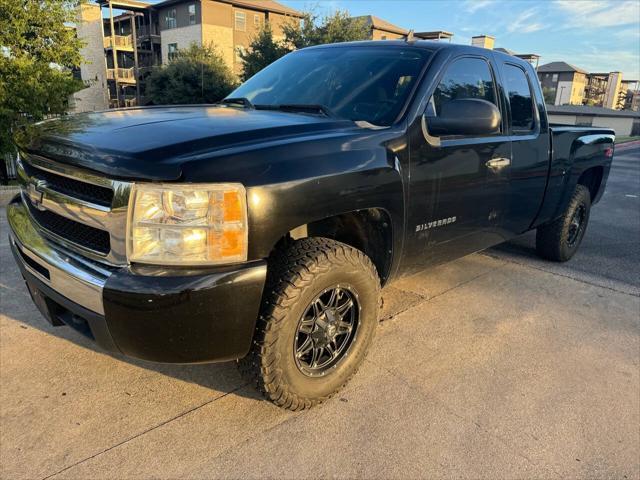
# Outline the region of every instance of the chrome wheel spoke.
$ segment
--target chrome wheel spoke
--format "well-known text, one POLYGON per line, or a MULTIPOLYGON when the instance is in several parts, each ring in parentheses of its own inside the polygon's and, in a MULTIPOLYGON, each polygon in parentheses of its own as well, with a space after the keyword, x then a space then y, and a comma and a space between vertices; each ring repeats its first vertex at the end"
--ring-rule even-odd
POLYGON ((341 305, 339 305, 336 309, 337 313, 342 317, 344 316, 346 312, 348 312, 353 305, 354 305, 353 300, 349 299, 341 305))
POLYGON ((304 320, 302 321, 299 328, 299 332, 309 335, 313 330, 315 325, 315 318, 310 318, 312 319, 304 320))
POLYGON ((355 333, 358 323, 359 310, 355 294, 349 288, 335 286, 322 292, 311 301, 299 322, 295 333, 294 348, 296 365, 305 374, 309 376, 316 376, 323 375, 336 366, 344 357, 355 337, 355 333))
POLYGON ((337 350, 334 346, 333 341, 329 343, 324 347, 331 359, 335 358, 337 355, 337 350))
POLYGON ((296 353, 297 357, 300 358, 307 354, 313 347, 313 342, 310 336, 308 336, 301 346, 298 349, 296 353))
POLYGON ((352 325, 348 322, 342 321, 338 324, 337 331, 337 335, 343 335, 350 332, 352 329, 352 325))
POLYGON ((314 347, 311 359, 309 363, 311 368, 314 368, 318 366, 318 363, 322 355, 323 348, 321 347, 314 347))

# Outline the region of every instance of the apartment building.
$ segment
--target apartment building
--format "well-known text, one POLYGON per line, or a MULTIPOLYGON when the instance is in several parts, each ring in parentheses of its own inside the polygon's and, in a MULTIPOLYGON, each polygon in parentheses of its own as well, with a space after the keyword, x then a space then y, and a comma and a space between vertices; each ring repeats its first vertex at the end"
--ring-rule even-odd
POLYGON ((582 105, 585 97, 585 90, 587 86, 587 72, 575 66, 565 62, 552 62, 538 67, 538 76, 545 96, 545 100, 548 104, 559 105, 582 105))
POLYGON ((153 69, 168 62, 179 49, 187 48, 191 44, 210 45, 216 48, 233 72, 239 74, 242 70, 242 63, 239 52, 248 48, 252 39, 267 21, 270 25, 276 38, 283 38, 283 26, 289 22, 298 22, 302 16, 300 12, 272 0, 167 0, 156 5, 134 0, 99 0, 98 3, 82 3, 79 8, 76 24, 77 35, 87 43, 81 53, 87 61, 81 65, 77 74, 88 86, 70 98, 70 111, 77 112, 146 104, 145 91, 145 81, 153 69))
POLYGON ((161 41, 162 62, 166 63, 175 52, 188 46, 192 43, 215 46, 235 74, 240 74, 242 70, 242 62, 239 52, 248 49, 252 39, 268 21, 276 38, 283 38, 283 27, 286 23, 299 21, 303 13, 271 0, 167 0, 152 6, 158 15, 161 41))
POLYGON ((625 110, 629 110, 637 112, 640 111, 640 80, 622 80, 621 85, 621 89, 622 91, 621 96, 625 99, 622 103, 622 108, 625 110))
POLYGON ((495 48, 496 51, 517 57, 524 60, 528 62, 537 70, 539 62, 540 55, 534 54, 519 54, 513 51, 506 48, 495 48))
POLYGON ((408 35, 409 30, 403 28, 395 25, 381 18, 371 15, 367 15, 365 16, 353 17, 354 20, 359 21, 364 20, 365 24, 370 28, 371 34, 370 38, 373 40, 389 40, 404 39, 408 35))
POLYGON ((438 41, 439 40, 451 40, 453 33, 441 30, 437 31, 411 32, 407 29, 398 26, 376 16, 370 15, 353 17, 353 20, 364 21, 371 33, 369 38, 372 40, 399 40, 406 39, 410 34, 417 39, 438 41))

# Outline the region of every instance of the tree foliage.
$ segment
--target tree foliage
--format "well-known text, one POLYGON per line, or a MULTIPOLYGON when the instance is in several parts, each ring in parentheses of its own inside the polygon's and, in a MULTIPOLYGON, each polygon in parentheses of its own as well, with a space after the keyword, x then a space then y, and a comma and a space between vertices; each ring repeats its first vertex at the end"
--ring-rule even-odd
POLYGON ((286 44, 296 49, 323 44, 353 41, 370 39, 370 30, 364 18, 353 18, 347 11, 337 10, 331 14, 322 17, 312 12, 305 12, 299 26, 294 23, 288 23, 282 26, 286 44))
POLYGON ((256 37, 252 40, 251 45, 248 51, 240 51, 239 54, 243 62, 242 80, 246 80, 262 69, 289 52, 289 49, 285 47, 284 43, 275 40, 270 26, 267 23, 260 31, 256 37))
POLYGON ((275 40, 271 29, 267 24, 252 41, 248 51, 239 53, 243 62, 243 80, 247 79, 277 59, 296 49, 323 44, 363 40, 370 39, 370 31, 369 27, 364 19, 350 17, 347 11, 338 10, 329 15, 322 17, 312 12, 305 12, 300 22, 290 22, 283 25, 284 40, 279 41, 275 40))
POLYGON ((14 151, 13 135, 20 127, 42 119, 48 115, 63 114, 67 111, 69 95, 83 88, 82 82, 73 78, 71 69, 81 64, 80 50, 82 43, 68 25, 76 19, 76 8, 81 0, 0 0, 0 155, 14 151))
POLYGON ((187 49, 179 50, 174 58, 170 60, 169 64, 153 71, 147 80, 147 94, 154 104, 179 104, 214 103, 219 101, 231 92, 236 85, 236 81, 221 55, 211 46, 199 46, 194 43, 187 49))

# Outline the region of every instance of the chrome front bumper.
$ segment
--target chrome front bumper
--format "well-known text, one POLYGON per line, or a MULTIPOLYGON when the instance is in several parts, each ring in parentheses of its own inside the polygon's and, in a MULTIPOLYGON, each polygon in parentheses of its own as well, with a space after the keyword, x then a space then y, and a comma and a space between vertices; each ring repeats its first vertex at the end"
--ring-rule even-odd
POLYGON ((27 271, 52 289, 73 302, 93 312, 104 315, 103 290, 111 271, 58 246, 48 241, 41 233, 37 225, 33 223, 24 204, 16 198, 7 207, 7 215, 10 228, 10 240, 12 248, 22 257, 22 263, 27 271))

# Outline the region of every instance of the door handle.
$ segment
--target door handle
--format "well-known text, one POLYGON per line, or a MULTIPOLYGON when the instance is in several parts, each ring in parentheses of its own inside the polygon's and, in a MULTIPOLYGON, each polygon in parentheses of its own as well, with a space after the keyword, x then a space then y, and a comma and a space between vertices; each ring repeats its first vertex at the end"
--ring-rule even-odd
POLYGON ((510 165, 511 163, 511 159, 505 158, 495 158, 486 162, 486 166, 491 169, 501 169, 506 167, 510 165))

